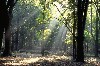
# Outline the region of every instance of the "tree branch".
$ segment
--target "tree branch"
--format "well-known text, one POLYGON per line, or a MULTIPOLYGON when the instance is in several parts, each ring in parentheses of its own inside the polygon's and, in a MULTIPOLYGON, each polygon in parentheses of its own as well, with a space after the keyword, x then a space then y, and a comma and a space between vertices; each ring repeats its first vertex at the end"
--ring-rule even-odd
MULTIPOLYGON (((64 23, 70 32, 71 32, 73 35, 72 30, 70 30, 71 27, 69 25, 66 18, 64 17, 63 16, 63 15, 55 4, 53 5, 56 6, 57 9, 63 18, 66 22, 67 23, 64 23), (67 27, 67 25, 68 25, 68 26, 67 27), (70 28, 69 29, 69 27, 70 27, 70 28)), ((65 12, 65 11, 64 10, 64 12, 65 12)))

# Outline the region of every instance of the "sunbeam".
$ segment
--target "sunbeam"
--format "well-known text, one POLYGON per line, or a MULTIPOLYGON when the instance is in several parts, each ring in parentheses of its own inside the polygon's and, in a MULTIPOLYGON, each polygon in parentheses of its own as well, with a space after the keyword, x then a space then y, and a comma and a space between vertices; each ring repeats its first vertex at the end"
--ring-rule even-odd
MULTIPOLYGON (((12 32, 13 33, 15 33, 17 30, 19 28, 25 24, 30 18, 35 16, 35 14, 36 16, 39 11, 39 9, 35 9, 35 10, 28 14, 29 15, 24 16, 24 18, 21 18, 20 21, 16 22, 18 24, 16 25, 11 26, 12 29, 13 27, 12 32), (14 31, 14 29, 15 29, 15 30, 14 31)), ((21 17, 16 18, 19 19, 21 17)), ((13 17, 13 19, 14 19, 14 18, 13 17)), ((34 19, 33 18, 33 20, 34 20, 34 19)))

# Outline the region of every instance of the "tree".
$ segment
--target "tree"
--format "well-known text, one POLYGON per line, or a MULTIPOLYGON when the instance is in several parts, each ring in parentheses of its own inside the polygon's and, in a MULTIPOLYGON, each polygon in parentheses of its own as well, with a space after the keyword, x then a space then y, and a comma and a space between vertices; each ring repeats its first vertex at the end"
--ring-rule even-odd
POLYGON ((98 0, 96 0, 97 3, 95 4, 97 9, 96 12, 96 31, 95 35, 96 33, 95 45, 95 56, 98 57, 98 40, 99 36, 98 38, 99 34, 99 14, 97 13, 99 13, 98 9, 99 11, 98 2, 98 0))
POLYGON ((3 32, 5 31, 5 46, 3 54, 3 56, 7 56, 11 55, 10 46, 11 36, 10 25, 12 17, 12 13, 14 5, 16 4, 17 0, 16 1, 12 0, 0 0, 0 50, 2 45, 3 32))
POLYGON ((76 39, 77 43, 77 51, 76 49, 77 53, 76 61, 79 62, 84 62, 84 52, 83 48, 84 50, 83 46, 84 36, 84 32, 86 20, 87 11, 88 7, 89 0, 78 0, 77 14, 78 19, 77 26, 77 41, 76 39))

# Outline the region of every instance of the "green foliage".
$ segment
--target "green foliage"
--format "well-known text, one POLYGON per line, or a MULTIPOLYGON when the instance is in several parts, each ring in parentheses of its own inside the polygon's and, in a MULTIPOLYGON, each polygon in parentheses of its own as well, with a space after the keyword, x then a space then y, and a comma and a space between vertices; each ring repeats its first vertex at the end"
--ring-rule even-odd
MULTIPOLYGON (((13 28, 12 27, 13 32, 11 33, 16 33, 18 30, 18 40, 20 41, 18 41, 21 46, 22 43, 22 46, 27 46, 25 47, 37 45, 39 42, 40 40, 41 42, 45 40, 48 46, 49 46, 50 43, 55 43, 54 39, 56 39, 61 26, 65 23, 67 24, 64 25, 68 24, 65 22, 68 22, 69 24, 69 26, 68 26, 71 31, 72 29, 73 19, 71 10, 72 9, 68 8, 68 2, 67 0, 63 1, 59 0, 19 0, 14 9, 13 12, 14 17, 13 20, 12 24, 13 28), (61 6, 62 5, 64 6, 61 6)), ((68 29, 68 33, 70 33, 70 34, 69 38, 67 35, 68 38, 64 39, 62 40, 66 40, 67 39, 67 44, 71 44, 72 43, 70 38, 72 37, 70 32, 69 31, 68 29)), ((65 44, 66 42, 66 41, 64 42, 65 44)), ((12 36, 15 37, 17 36, 12 36)))
MULTIPOLYGON (((77 16, 76 18, 77 12, 77 5, 76 7, 77 2, 74 2, 77 0, 19 0, 14 9, 13 12, 14 17, 12 21, 12 33, 14 33, 13 38, 17 36, 17 31, 18 33, 18 44, 23 46, 21 48, 25 47, 29 47, 30 46, 35 47, 37 45, 47 45, 45 46, 49 48, 53 45, 60 44, 61 41, 63 43, 61 44, 72 45, 73 31, 74 18, 76 22, 77 20, 77 16), (63 24, 64 26, 62 29, 63 24), (65 30, 66 28, 66 32, 65 30), (58 36, 59 35, 61 36, 58 36)), ((88 42, 87 40, 91 40, 91 41, 95 39, 95 35, 96 27, 95 29, 96 17, 96 5, 92 3, 92 4, 88 6, 88 10, 86 23, 85 30, 84 34, 86 41, 84 42, 88 42), (91 6, 92 8, 92 15, 91 14, 91 6), (91 19, 91 15, 92 17, 91 19), (91 21, 92 20, 92 23, 91 21)), ((17 42, 15 42, 16 37, 15 39, 12 39, 13 42, 17 44, 17 42)))

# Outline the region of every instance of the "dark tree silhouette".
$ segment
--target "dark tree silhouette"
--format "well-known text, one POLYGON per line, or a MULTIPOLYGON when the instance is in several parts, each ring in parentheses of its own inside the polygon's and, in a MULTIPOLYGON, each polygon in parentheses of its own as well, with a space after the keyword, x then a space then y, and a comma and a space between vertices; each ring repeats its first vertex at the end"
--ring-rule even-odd
POLYGON ((3 54, 3 56, 7 56, 11 55, 10 46, 11 36, 10 25, 12 17, 12 11, 14 6, 17 1, 18 0, 14 1, 16 0, 0 0, 0 50, 2 46, 2 43, 3 33, 5 30, 5 46, 3 54))
POLYGON ((87 12, 89 0, 78 0, 77 11, 78 22, 77 23, 77 50, 76 61, 79 62, 84 62, 84 50, 83 46, 84 36, 84 32, 86 20, 87 12))
MULTIPOLYGON (((98 2, 96 4, 97 11, 96 9, 96 31, 95 35, 96 33, 95 42, 95 57, 98 57, 98 53, 99 55, 98 51, 99 47, 98 48, 99 44, 98 46, 99 42, 99 38, 98 40, 99 36, 99 14, 100 12, 99 11, 98 2)), ((98 0, 97 0, 97 1, 98 1, 98 0)))

